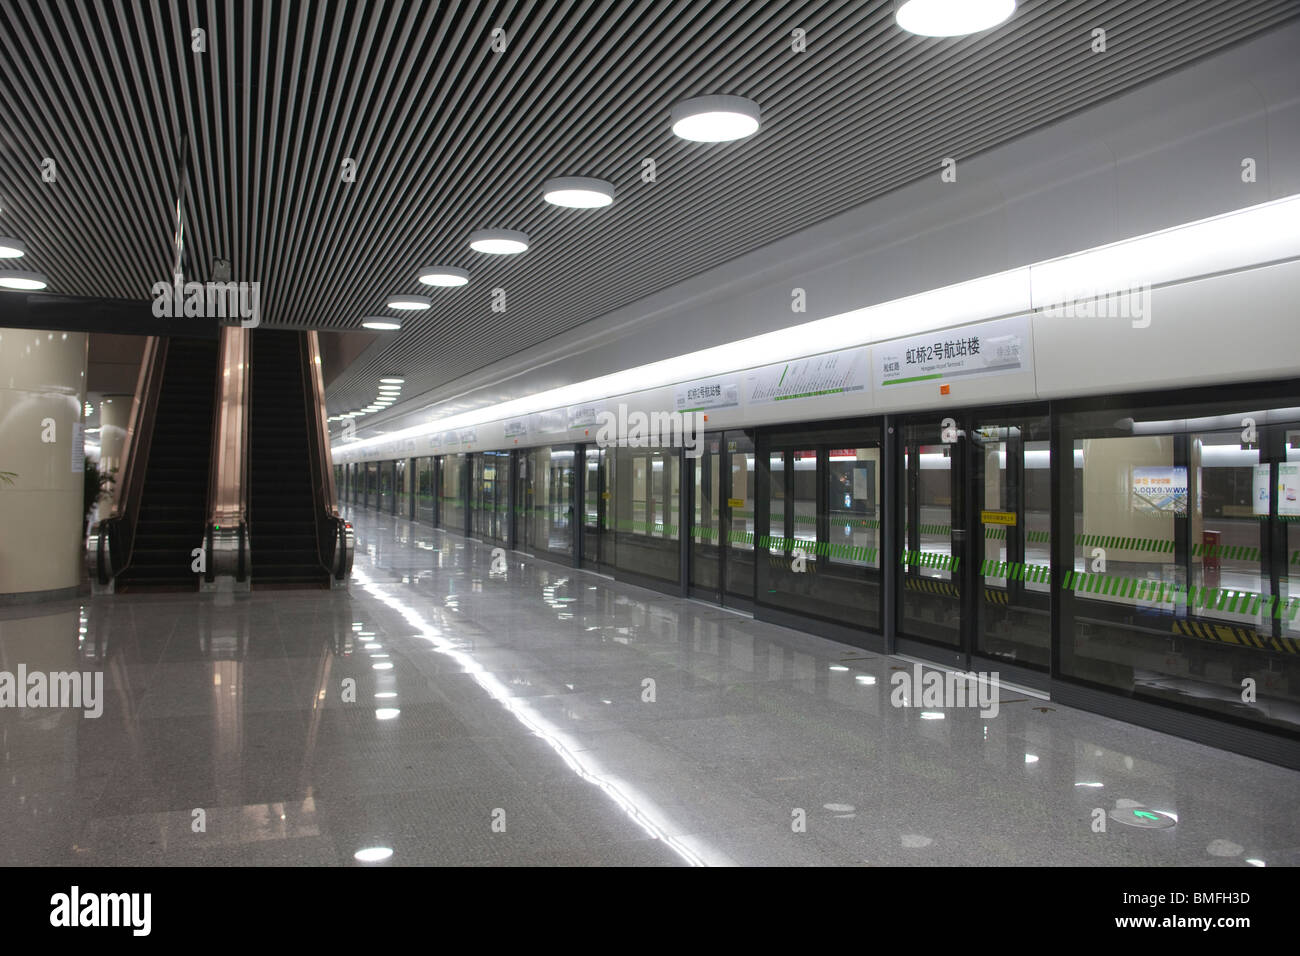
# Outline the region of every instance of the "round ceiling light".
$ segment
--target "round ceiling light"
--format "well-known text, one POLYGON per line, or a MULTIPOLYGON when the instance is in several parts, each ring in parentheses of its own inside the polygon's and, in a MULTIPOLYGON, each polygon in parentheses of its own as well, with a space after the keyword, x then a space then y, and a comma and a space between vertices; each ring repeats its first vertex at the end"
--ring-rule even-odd
POLYGON ((456 287, 466 285, 469 281, 469 271, 460 268, 439 266, 429 266, 420 270, 417 277, 421 283, 432 286, 445 287, 456 287))
POLYGON ((1016 10, 1016 0, 895 0, 895 20, 901 28, 917 35, 933 37, 950 37, 967 35, 990 29, 1006 21, 1016 10))
POLYGON ((398 385, 403 384, 405 380, 404 377, 398 376, 387 376, 380 379, 380 384, 391 385, 395 384, 398 385))
POLYGON ((584 177, 562 177, 549 180, 543 185, 543 197, 546 201, 555 205, 571 208, 598 208, 611 205, 614 200, 614 188, 612 184, 599 179, 584 177))
POLYGON ((432 303, 430 298, 418 295, 393 295, 386 300, 385 306, 390 309, 407 311, 426 310, 430 308, 432 303))
POLYGON ((736 140, 752 135, 760 128, 760 109, 757 103, 742 97, 718 95, 711 95, 686 100, 673 107, 671 114, 673 132, 681 138, 699 142, 720 142, 736 140))
POLYGON ((400 392, 402 386, 398 385, 380 385, 378 390, 381 392, 400 392))
POLYGON ((529 246, 529 238, 527 234, 513 230, 478 230, 471 233, 468 240, 470 247, 476 251, 491 254, 515 254, 525 252, 529 246))
POLYGON ((30 291, 45 289, 49 283, 46 276, 40 273, 26 270, 0 270, 0 287, 13 290, 30 291))
POLYGON ((370 317, 362 320, 362 327, 368 329, 378 331, 394 331, 401 329, 401 323, 393 319, 386 317, 370 317))
POLYGON ((21 240, 5 237, 0 237, 0 258, 18 258, 23 256, 26 252, 26 246, 21 240))

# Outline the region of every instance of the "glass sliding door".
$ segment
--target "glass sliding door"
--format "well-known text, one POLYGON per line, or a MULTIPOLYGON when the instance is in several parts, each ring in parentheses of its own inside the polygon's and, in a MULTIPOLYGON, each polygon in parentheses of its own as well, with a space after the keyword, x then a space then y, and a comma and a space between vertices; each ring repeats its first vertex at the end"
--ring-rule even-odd
POLYGON ((583 452, 582 566, 591 570, 600 570, 612 564, 612 537, 609 533, 609 505, 613 497, 611 472, 613 461, 613 450, 593 445, 586 445, 583 452))
POLYGON ((879 423, 839 426, 827 425, 794 434, 774 431, 760 440, 758 459, 767 461, 767 534, 759 536, 757 557, 758 603, 801 615, 879 632, 883 613, 881 582, 881 452, 879 423))
POLYGON ((418 522, 431 526, 435 524, 435 487, 434 457, 422 457, 415 460, 416 476, 415 483, 415 518, 418 522))
POLYGON ((700 457, 694 460, 686 459, 692 477, 690 571, 689 584, 693 592, 724 604, 751 605, 754 592, 754 504, 756 492, 754 445, 749 433, 742 431, 713 432, 705 436, 700 457))
POLYGON ((691 512, 689 584, 692 594, 720 600, 723 537, 721 515, 721 497, 723 485, 721 472, 723 465, 722 432, 715 432, 704 435, 701 455, 692 462, 688 458, 687 465, 691 470, 691 512))
POLYGON ((522 539, 533 552, 572 558, 574 545, 576 479, 574 446, 546 446, 529 450, 521 479, 527 511, 528 526, 522 539))
POLYGON ((681 573, 679 522, 681 466, 681 451, 674 447, 620 447, 607 449, 613 459, 610 476, 613 545, 612 566, 632 574, 674 583, 679 582, 681 573))
POLYGON ((1051 542, 1050 423, 1041 405, 989 413, 967 410, 910 416, 902 420, 900 431, 901 472, 900 502, 898 634, 956 650, 967 663, 973 654, 1045 672, 1050 664, 1050 548, 1051 542))
POLYGON ((439 462, 439 526, 462 534, 466 532, 466 497, 468 478, 466 474, 467 466, 467 457, 464 453, 441 455, 439 462))
POLYGON ((394 468, 396 463, 392 461, 379 462, 379 487, 378 510, 385 514, 392 514, 394 509, 394 468))
POLYGON ((409 491, 408 459, 398 459, 394 465, 394 514, 405 519, 411 517, 411 499, 409 491))

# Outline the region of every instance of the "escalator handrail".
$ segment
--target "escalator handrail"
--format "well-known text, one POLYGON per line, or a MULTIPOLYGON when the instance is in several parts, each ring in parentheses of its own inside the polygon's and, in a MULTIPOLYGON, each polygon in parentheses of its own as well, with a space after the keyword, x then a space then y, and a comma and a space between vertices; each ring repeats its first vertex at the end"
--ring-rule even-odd
POLYGON ((221 326, 219 333, 208 488, 205 510, 205 545, 208 550, 207 580, 212 581, 217 574, 233 572, 236 580, 243 582, 248 562, 244 550, 248 543, 250 454, 251 444, 251 330, 240 326, 221 326), (226 567, 229 557, 223 548, 218 554, 215 541, 217 528, 223 531, 222 539, 234 541, 236 550, 231 567, 226 567))
POLYGON ((108 517, 98 522, 92 532, 94 573, 99 583, 105 585, 130 565, 144 484, 168 353, 168 338, 161 336, 150 336, 146 339, 123 447, 124 459, 119 480, 114 485, 112 504, 108 517))
POLYGON ((350 523, 344 521, 339 515, 326 418, 322 362, 318 336, 315 329, 302 333, 299 351, 306 422, 318 561, 334 580, 344 581, 350 573, 352 562, 352 531, 350 523))

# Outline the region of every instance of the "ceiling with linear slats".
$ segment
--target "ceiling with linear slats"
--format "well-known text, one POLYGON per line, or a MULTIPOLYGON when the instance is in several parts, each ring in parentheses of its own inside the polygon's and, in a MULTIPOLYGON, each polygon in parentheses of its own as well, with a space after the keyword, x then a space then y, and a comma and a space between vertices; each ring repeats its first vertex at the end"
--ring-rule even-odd
POLYGON ((187 136, 185 276, 206 281, 215 256, 231 260, 235 279, 260 282, 263 324, 347 331, 382 309, 388 293, 431 294, 433 310, 403 315, 404 327, 361 356, 330 387, 332 413, 368 404, 380 374, 403 373, 408 396, 435 387, 935 171, 939 156, 971 156, 1300 15, 1295 0, 1026 0, 1009 23, 986 34, 951 40, 917 38, 895 27, 891 3, 842 0, 667 2, 663 0, 502 0, 498 2, 218 2, 214 0, 6 0, 0 7, 0 234, 23 238, 30 250, 22 265, 48 273, 55 293, 140 299, 171 272, 177 154, 187 136), (670 131, 669 110, 680 99, 710 93, 750 96, 763 108, 763 129, 745 141, 711 145, 683 142, 670 131), (545 178, 595 175, 616 184, 617 203, 605 210, 559 210, 539 198, 545 178), (479 227, 529 232, 534 247, 522 256, 492 257, 470 251, 465 237, 479 227), (457 290, 428 289, 415 281, 417 267, 434 263, 468 268, 472 283, 457 290), (1104 56, 1089 49, 1094 27, 1108 31, 1104 56), (490 292, 506 289, 506 313, 490 311, 490 292), (791 51, 793 29, 806 31, 807 52, 791 51), (645 158, 656 160, 657 182, 640 179, 645 158), (206 52, 193 51, 193 29, 205 30, 206 52), (491 48, 496 27, 505 30, 505 52, 491 48), (56 180, 41 177, 45 158, 55 160, 56 180), (354 182, 343 176, 344 160, 355 161, 354 182))

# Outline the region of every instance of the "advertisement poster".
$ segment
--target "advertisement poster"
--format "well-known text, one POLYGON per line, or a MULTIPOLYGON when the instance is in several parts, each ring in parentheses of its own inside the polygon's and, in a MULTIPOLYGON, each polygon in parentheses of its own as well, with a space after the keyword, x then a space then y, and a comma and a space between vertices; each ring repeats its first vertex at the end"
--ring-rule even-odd
POLYGON ((1135 506, 1140 510, 1157 513, 1183 515, 1187 514, 1188 494, 1188 473, 1186 467, 1147 466, 1132 468, 1132 487, 1135 506))
POLYGON ((1278 516, 1300 516, 1300 469, 1300 464, 1279 463, 1278 468, 1278 516))
POLYGON ((1255 464, 1253 474, 1252 505, 1253 514, 1257 516, 1268 516, 1270 508, 1270 467, 1269 463, 1255 464))

